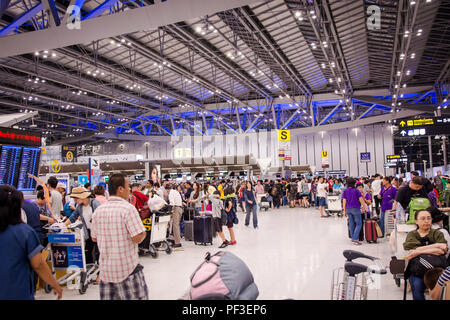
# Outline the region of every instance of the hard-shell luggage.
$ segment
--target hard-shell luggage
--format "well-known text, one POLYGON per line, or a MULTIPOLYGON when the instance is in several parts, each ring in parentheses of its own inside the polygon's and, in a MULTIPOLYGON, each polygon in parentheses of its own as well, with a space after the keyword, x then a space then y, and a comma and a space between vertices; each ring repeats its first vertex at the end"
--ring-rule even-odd
POLYGON ((185 221, 185 232, 184 237, 186 241, 193 241, 194 239, 194 223, 191 219, 191 221, 185 221))
POLYGON ((376 243, 377 241, 377 231, 376 227, 377 223, 374 219, 369 218, 365 218, 367 219, 364 222, 364 228, 365 238, 367 242, 372 243, 376 243))
POLYGON ((195 215, 196 211, 194 207, 185 207, 183 213, 183 217, 185 221, 188 221, 193 220, 193 219, 195 215))
POLYGON ((213 243, 213 219, 211 215, 206 215, 202 216, 198 216, 194 217, 194 243, 197 244, 203 244, 205 245, 209 243, 212 245, 213 243))

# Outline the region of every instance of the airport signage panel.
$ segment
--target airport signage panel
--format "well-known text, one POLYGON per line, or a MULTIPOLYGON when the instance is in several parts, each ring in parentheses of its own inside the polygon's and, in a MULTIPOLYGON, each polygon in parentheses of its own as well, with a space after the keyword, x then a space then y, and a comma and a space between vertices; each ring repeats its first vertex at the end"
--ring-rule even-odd
POLYGON ((0 144, 17 145, 23 146, 40 147, 41 145, 41 134, 31 131, 0 127, 0 144))

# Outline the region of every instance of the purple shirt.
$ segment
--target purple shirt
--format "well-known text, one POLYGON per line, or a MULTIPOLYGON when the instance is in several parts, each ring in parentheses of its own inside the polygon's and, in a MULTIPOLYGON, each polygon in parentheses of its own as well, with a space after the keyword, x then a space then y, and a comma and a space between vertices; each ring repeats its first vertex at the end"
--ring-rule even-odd
POLYGON ((397 189, 395 187, 391 186, 387 189, 383 186, 380 192, 380 194, 382 198, 381 207, 381 211, 385 211, 392 210, 393 204, 394 201, 397 193, 397 189))
POLYGON ((362 195, 360 191, 356 189, 352 188, 348 188, 343 192, 342 199, 347 199, 346 208, 347 209, 360 208, 361 206, 359 199, 362 195))

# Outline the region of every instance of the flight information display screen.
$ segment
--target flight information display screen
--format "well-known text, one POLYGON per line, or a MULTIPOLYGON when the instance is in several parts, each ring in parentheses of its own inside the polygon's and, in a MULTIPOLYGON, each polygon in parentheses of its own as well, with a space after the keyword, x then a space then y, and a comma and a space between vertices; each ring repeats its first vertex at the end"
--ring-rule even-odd
POLYGON ((39 164, 40 156, 40 148, 23 147, 21 162, 18 179, 17 188, 18 190, 27 191, 33 191, 36 186, 36 181, 33 179, 28 177, 28 172, 36 176, 38 175, 39 164))
POLYGON ((2 145, 0 153, 0 185, 6 184, 10 185, 15 186, 17 185, 18 177, 18 173, 20 166, 21 155, 23 147, 10 146, 6 146, 2 145))
POLYGON ((40 159, 40 148, 1 145, 0 153, 0 185, 5 184, 11 185, 22 191, 31 191, 35 189, 37 183, 32 179, 28 178, 28 172, 36 176, 38 175, 40 159))

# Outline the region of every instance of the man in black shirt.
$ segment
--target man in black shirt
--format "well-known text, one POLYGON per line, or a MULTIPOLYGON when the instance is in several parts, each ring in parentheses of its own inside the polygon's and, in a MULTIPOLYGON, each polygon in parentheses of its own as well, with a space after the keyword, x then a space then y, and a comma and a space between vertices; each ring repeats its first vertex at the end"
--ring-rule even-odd
POLYGON ((398 202, 402 207, 405 211, 413 197, 420 197, 427 198, 427 192, 424 187, 426 181, 423 177, 415 176, 407 185, 398 189, 394 204, 393 205, 393 210, 397 209, 396 208, 398 202))

